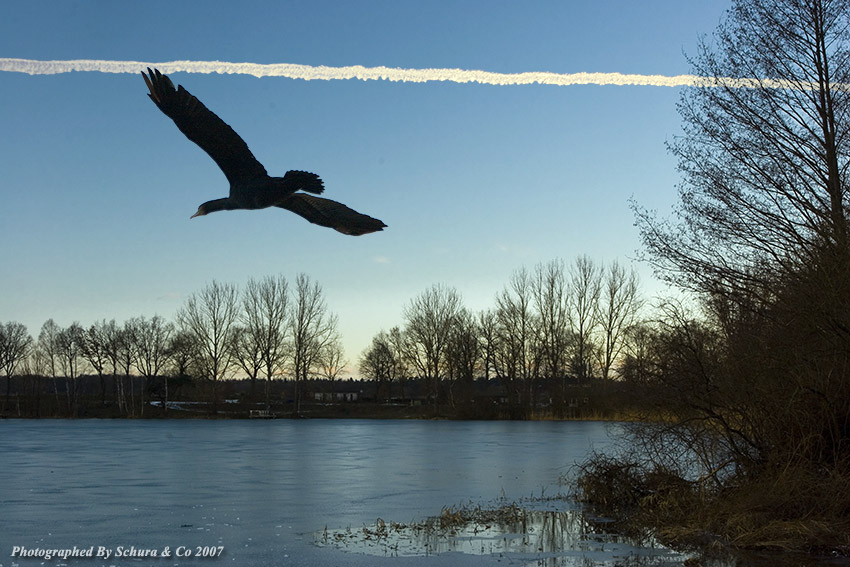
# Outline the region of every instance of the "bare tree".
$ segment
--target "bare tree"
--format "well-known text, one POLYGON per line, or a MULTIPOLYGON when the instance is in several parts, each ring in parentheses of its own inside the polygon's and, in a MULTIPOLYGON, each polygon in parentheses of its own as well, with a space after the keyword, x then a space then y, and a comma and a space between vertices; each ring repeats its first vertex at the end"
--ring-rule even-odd
POLYGON ((70 416, 76 416, 79 408, 79 387, 77 380, 80 373, 80 365, 83 361, 82 350, 84 331, 78 322, 74 322, 70 326, 59 331, 56 337, 56 344, 59 366, 66 381, 66 393, 68 412, 70 416))
POLYGON ((322 377, 330 381, 333 393, 335 380, 341 375, 347 364, 341 338, 335 330, 325 343, 319 355, 318 366, 318 374, 322 377))
POLYGON ((104 374, 104 370, 109 358, 107 352, 108 344, 107 346, 108 338, 106 332, 107 322, 104 320, 100 322, 92 324, 89 328, 85 330, 81 341, 82 355, 96 372, 99 378, 101 393, 101 405, 105 405, 106 389, 104 374))
POLYGON ((52 380, 53 384, 55 403, 57 413, 59 410, 59 394, 57 377, 58 373, 57 371, 59 354, 57 339, 61 329, 51 317, 43 324, 38 337, 38 349, 44 353, 52 380))
POLYGON ((282 372, 289 352, 287 341, 288 321, 291 307, 287 280, 282 276, 267 277, 259 281, 252 279, 248 281, 242 297, 243 311, 241 321, 246 333, 244 340, 249 341, 256 350, 266 376, 265 394, 267 409, 270 404, 271 381, 282 372))
POLYGON ((297 276, 293 304, 290 319, 290 330, 292 354, 292 364, 295 381, 295 413, 300 412, 301 386, 315 370, 324 347, 336 336, 337 320, 336 316, 329 313, 323 296, 321 286, 316 282, 311 282, 310 277, 302 273, 297 276))
POLYGON ((641 305, 637 275, 633 270, 628 271, 615 260, 605 272, 598 303, 596 307, 596 317, 601 337, 601 343, 599 351, 599 365, 602 378, 607 380, 610 376, 611 369, 621 353, 624 345, 625 332, 635 324, 637 315, 641 305))
MULTIPOLYGON (((675 218, 667 222, 637 208, 637 222, 651 262, 662 277, 682 288, 697 292, 713 328, 724 339, 725 367, 712 378, 711 403, 703 413, 712 424, 723 420, 755 442, 757 459, 804 463, 823 474, 829 469, 824 459, 847 456, 848 432, 840 426, 850 411, 850 347, 850 245, 848 231, 850 149, 850 11, 847 0, 736 0, 710 42, 704 41, 692 63, 695 73, 707 78, 702 87, 683 90, 679 106, 684 133, 670 145, 683 176, 675 218), (726 78, 749 78, 749 89, 726 78), (814 440, 830 439, 823 447, 814 440)), ((735 459, 738 470, 746 471, 749 458, 735 459)))
POLYGON ((394 326, 387 334, 387 345, 390 350, 395 363, 395 369, 393 373, 394 379, 399 383, 400 395, 401 399, 405 399, 405 384, 407 379, 411 377, 411 365, 410 360, 406 353, 409 349, 405 347, 407 339, 400 327, 394 326))
POLYGON ((44 392, 44 385, 46 378, 51 375, 50 361, 47 354, 43 349, 40 341, 36 341, 31 344, 28 356, 24 362, 23 372, 31 377, 32 381, 32 393, 34 402, 34 406, 31 411, 35 417, 41 417, 42 411, 42 407, 41 403, 44 392))
POLYGON ((556 411, 564 413, 566 398, 566 381, 572 335, 570 331, 569 302, 568 284, 563 260, 557 259, 545 264, 538 264, 535 270, 533 286, 534 307, 536 314, 538 340, 542 353, 543 372, 549 376, 552 387, 551 393, 556 411))
MULTIPOLYGON (((652 478, 653 508, 640 511, 645 518, 661 518, 736 542, 795 540, 777 524, 794 525, 801 548, 818 541, 837 541, 846 534, 850 448, 850 245, 848 238, 850 137, 850 3, 846 0, 736 0, 711 40, 703 42, 691 63, 695 74, 705 77, 700 87, 684 89, 679 106, 684 132, 669 145, 683 175, 674 217, 661 221, 652 213, 636 208, 637 222, 649 259, 661 277, 685 290, 696 292, 699 314, 678 304, 667 304, 658 323, 644 336, 638 335, 636 359, 651 353, 650 365, 638 365, 637 377, 650 383, 666 420, 631 425, 628 443, 636 451, 624 459, 635 464, 633 478, 652 478), (746 531, 707 518, 726 518, 756 501, 759 514, 750 514, 746 531), (665 497, 666 487, 656 484, 658 470, 670 478, 668 486, 683 486, 699 478, 694 488, 665 497), (683 514, 666 514, 674 507, 683 514)), ((659 533, 670 525, 648 526, 659 533)))
POLYGON ((192 366, 198 358, 197 349, 197 342, 194 335, 184 330, 175 330, 171 338, 169 347, 171 367, 171 373, 178 378, 188 378, 192 370, 192 366))
POLYGON ((409 348, 407 354, 422 378, 426 379, 430 386, 435 409, 438 401, 441 372, 450 330, 461 307, 461 298, 456 289, 439 284, 435 284, 412 300, 404 309, 403 315, 407 323, 405 331, 409 348))
MULTIPOLYGON (((144 416, 145 395, 151 380, 156 378, 163 372, 170 357, 170 343, 171 337, 174 332, 174 325, 158 315, 154 315, 150 320, 142 316, 130 320, 129 325, 132 335, 132 342, 134 353, 134 365, 143 378, 143 383, 140 398, 140 415, 144 416)), ((165 411, 167 411, 168 387, 168 379, 166 375, 165 380, 165 411)))
POLYGON ((576 258, 569 270, 568 292, 569 302, 568 317, 571 331, 575 340, 573 359, 573 367, 579 382, 583 382, 591 376, 591 371, 596 346, 593 341, 593 336, 597 321, 596 316, 596 311, 601 288, 601 269, 590 257, 582 255, 576 258))
MULTIPOLYGON (((116 320, 112 319, 108 321, 104 320, 97 324, 102 342, 103 353, 110 367, 113 385, 113 398, 120 411, 127 412, 127 406, 125 402, 124 379, 120 377, 118 372, 125 360, 125 355, 131 352, 129 348, 124 348, 129 344, 125 339, 126 334, 123 328, 118 326, 116 320)), ((130 362, 127 361, 125 376, 129 371, 130 362)))
MULTIPOLYGON (((0 326, 0 366, 6 375, 6 394, 3 413, 5 413, 10 396, 11 378, 17 367, 27 356, 32 342, 32 338, 27 331, 26 326, 21 323, 15 322, 8 322, 0 326)), ((20 415, 20 408, 18 412, 20 415)))
POLYGON ((496 365, 496 356, 499 345, 499 333, 497 316, 494 310, 489 309, 479 313, 478 320, 479 336, 483 375, 486 380, 490 380, 491 370, 497 375, 499 375, 496 365))
POLYGON ((128 319, 121 327, 115 326, 112 330, 115 334, 110 338, 115 342, 112 346, 118 367, 122 372, 117 381, 117 394, 119 401, 119 408, 123 408, 127 415, 135 416, 135 388, 134 379, 131 373, 134 362, 135 351, 133 343, 133 332, 131 323, 128 319), (127 392, 129 388, 129 403, 127 399, 127 392))
POLYGON ((454 406, 468 412, 472 400, 475 374, 476 370, 480 367, 481 355, 480 332, 475 317, 466 308, 461 308, 456 315, 449 332, 449 339, 446 348, 446 364, 447 372, 450 382, 450 402, 454 406))
POLYGON ((624 358, 620 377, 626 381, 638 384, 646 384, 655 378, 655 369, 658 358, 656 354, 657 331, 649 322, 639 321, 624 330, 623 352, 624 358))
POLYGON ((391 399, 391 387, 397 368, 396 356, 394 352, 389 334, 382 330, 372 338, 370 346, 365 349, 360 359, 359 368, 361 374, 377 382, 376 395, 380 396, 381 391, 386 391, 386 399, 391 399))
POLYGON ((238 295, 236 287, 231 284, 224 284, 214 281, 202 290, 191 295, 184 306, 178 313, 177 320, 180 327, 194 337, 197 347, 197 361, 199 369, 212 385, 212 412, 217 414, 218 408, 217 394, 219 381, 224 378, 230 366, 232 358, 232 342, 233 328, 237 318, 238 295))
POLYGON ((260 346, 256 340, 256 335, 251 334, 249 330, 245 327, 239 326, 234 326, 232 330, 232 339, 231 346, 233 361, 246 373, 251 385, 250 391, 253 398, 256 387, 256 381, 259 374, 263 367, 262 351, 260 346))
POLYGON ((504 382, 512 408, 515 417, 527 417, 533 403, 536 380, 539 374, 542 352, 538 339, 537 327, 538 323, 533 306, 533 281, 525 267, 514 272, 510 281, 496 299, 496 317, 498 325, 498 348, 496 352, 496 365, 500 377, 504 382))
POLYGON ((695 74, 706 77, 705 86, 683 90, 679 107, 685 133, 670 144, 684 178, 679 190, 678 221, 666 222, 635 206, 643 242, 659 275, 683 288, 708 293, 756 294, 763 300, 771 299, 780 273, 792 273, 825 254, 837 254, 846 269, 848 250, 847 209, 848 205, 847 172, 850 165, 850 124, 848 120, 850 67, 847 0, 735 0, 727 18, 718 28, 712 40, 701 43, 697 56, 690 60, 695 74), (741 88, 733 79, 748 79, 751 88, 741 88))
MULTIPOLYGON (((183 330, 175 329, 168 346, 169 354, 169 362, 168 373, 171 377, 170 381, 172 383, 175 396, 180 388, 191 383, 191 377, 196 372, 194 368, 198 359, 198 346, 194 335, 183 330)), ((163 399, 163 402, 167 409, 168 399, 163 399)), ((165 396, 169 396, 168 391, 165 396)))

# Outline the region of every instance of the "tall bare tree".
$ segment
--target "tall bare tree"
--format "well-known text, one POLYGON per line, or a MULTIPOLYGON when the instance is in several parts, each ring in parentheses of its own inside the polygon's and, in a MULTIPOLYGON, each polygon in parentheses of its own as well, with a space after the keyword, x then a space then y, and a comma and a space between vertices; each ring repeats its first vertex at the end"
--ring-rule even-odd
POLYGON ((846 533, 850 496, 842 489, 850 483, 850 428, 850 247, 847 216, 850 209, 850 3, 846 0, 736 0, 711 40, 703 42, 691 63, 703 86, 683 90, 679 105, 684 132, 669 145, 683 175, 675 214, 668 221, 636 206, 637 222, 649 258, 659 275, 685 290, 696 292, 701 314, 670 304, 646 338, 654 359, 637 374, 652 383, 663 412, 672 417, 661 424, 637 424, 629 441, 647 467, 629 474, 646 479, 659 470, 674 471, 681 485, 697 478, 711 490, 695 489, 691 502, 677 494, 673 505, 661 495, 645 517, 662 516, 656 510, 701 510, 698 514, 673 521, 734 540, 773 541, 789 536, 777 524, 792 525, 811 542, 840 540, 846 533), (747 534, 723 521, 712 523, 702 512, 723 519, 758 501, 758 513, 749 514, 747 534))
POLYGON ((626 331, 635 324, 637 315, 641 305, 637 275, 632 269, 628 271, 618 262, 614 260, 608 267, 604 274, 598 303, 596 307, 596 317, 601 337, 599 352, 599 365, 602 378, 607 380, 611 375, 611 370, 623 349, 626 331))
POLYGON ((133 343, 133 332, 130 320, 126 320, 123 325, 114 327, 113 346, 118 367, 122 372, 118 378, 118 387, 117 394, 119 401, 119 407, 123 409, 127 415, 135 416, 136 407, 135 398, 135 381, 132 372, 135 354, 135 349, 133 343), (127 390, 129 390, 129 402, 127 398, 127 390))
MULTIPOLYGON (((715 381, 712 402, 716 405, 722 394, 736 401, 727 405, 729 428, 742 429, 737 415, 744 409, 759 420, 746 435, 757 439, 759 459, 783 445, 798 448, 771 458, 801 461, 822 458, 794 453, 812 448, 811 439, 830 438, 830 448, 817 448, 818 455, 840 455, 850 443, 839 425, 850 413, 850 347, 850 242, 848 236, 850 145, 850 2, 844 0, 736 0, 711 40, 703 42, 691 63, 696 74, 706 77, 705 86, 684 90, 679 104, 684 133, 670 145, 683 177, 675 219, 660 220, 645 210, 636 209, 638 224, 650 260, 664 278, 684 289, 696 292, 727 343, 728 368, 715 381), (758 395, 740 397, 748 387, 758 391, 758 395), (731 79, 748 79, 748 89, 731 79), (813 398, 801 393, 817 392, 813 398)), ((713 415, 724 413, 712 406, 713 415)))
POLYGON ((396 356, 393 350, 389 334, 382 330, 372 338, 370 346, 365 349, 360 358, 359 367, 360 373, 377 383, 377 396, 383 391, 387 400, 391 397, 392 382, 395 377, 397 366, 396 356))
POLYGON ((192 367, 198 357, 197 350, 197 342, 194 335, 184 330, 176 329, 171 338, 169 347, 170 357, 170 372, 177 378, 184 379, 189 377, 192 371, 192 367))
POLYGON ((435 408, 438 402, 442 366, 444 362, 445 352, 450 330, 462 305, 460 294, 453 288, 440 284, 435 284, 417 296, 404 308, 403 315, 406 321, 405 334, 407 338, 407 354, 421 377, 428 381, 435 408))
MULTIPOLYGON (((192 376, 197 375, 195 368, 198 357, 198 351, 197 342, 193 334, 186 331, 175 328, 168 345, 169 357, 169 363, 167 371, 167 375, 171 377, 168 381, 172 383, 173 392, 175 396, 180 388, 191 383, 192 376)), ((167 397, 163 401, 166 407, 168 401, 167 397)), ((166 391, 166 396, 170 395, 166 391)))
POLYGON ((32 342, 32 338, 27 331, 26 326, 21 323, 11 321, 4 324, 0 325, 0 365, 6 376, 6 393, 3 413, 5 413, 10 395, 11 379, 17 367, 27 356, 32 342))
POLYGON ((84 331, 81 347, 83 356, 98 375, 100 384, 101 396, 101 405, 105 405, 106 401, 106 386, 104 374, 104 370, 109 358, 107 353, 108 345, 108 337, 106 333, 107 322, 105 320, 92 324, 89 328, 84 331))
POLYGON ((496 354, 499 347, 499 333, 497 316, 495 310, 490 309, 479 312, 478 317, 478 321, 480 348, 482 363, 483 377, 488 381, 491 377, 491 371, 496 375, 500 374, 496 368, 496 354))
POLYGON ((601 267, 588 256, 582 255, 575 259, 569 270, 568 291, 569 303, 568 316, 570 327, 574 340, 573 367, 579 381, 583 382, 591 376, 592 364, 595 357, 596 346, 593 340, 594 332, 597 322, 596 311, 601 288, 601 267))
MULTIPOLYGON (((109 364, 113 383, 113 398, 120 412, 127 412, 127 406, 125 402, 124 378, 118 374, 125 358, 124 353, 128 354, 132 351, 128 348, 129 343, 125 340, 126 334, 124 328, 119 326, 113 318, 108 321, 104 320, 96 324, 98 326, 104 355, 109 364)), ((130 361, 126 365, 126 373, 129 373, 130 361)))
POLYGON ((390 350, 395 363, 395 369, 393 373, 394 379, 399 383, 400 395, 401 399, 405 399, 405 385, 407 380, 412 376, 411 363, 407 353, 410 349, 406 348, 407 338, 403 330, 398 326, 394 326, 387 334, 387 344, 390 350))
POLYGON ((251 397, 255 394, 257 378, 263 367, 262 348, 257 340, 257 336, 251 333, 249 329, 239 325, 233 327, 231 347, 233 360, 247 375, 251 385, 250 389, 251 397))
POLYGON ((467 411, 472 400, 475 376, 481 362, 481 347, 479 330, 475 316, 465 308, 461 308, 456 315, 449 332, 449 339, 446 349, 446 365, 448 377, 451 382, 450 391, 450 401, 454 407, 458 407, 467 411))
POLYGON ((544 264, 539 264, 535 267, 533 286, 534 307, 536 314, 538 339, 542 353, 543 372, 547 374, 553 387, 551 393, 556 411, 563 412, 565 408, 566 396, 566 383, 570 349, 572 336, 570 332, 569 303, 569 296, 565 266, 563 260, 557 259, 544 264))
POLYGON ((850 162, 850 90, 850 57, 848 49, 848 4, 846 0, 737 0, 710 41, 703 41, 691 63, 695 74, 706 77, 705 87, 684 89, 679 106, 685 133, 670 144, 684 179, 679 189, 678 221, 659 220, 650 212, 636 207, 638 223, 649 258, 662 277, 682 287, 700 292, 755 295, 769 301, 781 273, 792 273, 825 254, 838 254, 844 264, 849 253, 847 219, 848 204, 847 173, 850 162), (746 80, 750 88, 741 88, 736 79, 746 80))
POLYGON ((61 329, 52 318, 45 321, 41 328, 38 339, 38 349, 44 353, 49 371, 53 384, 55 407, 55 411, 59 412, 59 397, 58 382, 57 378, 58 374, 59 350, 57 341, 59 333, 61 329))
POLYGON ((496 316, 498 327, 498 348, 496 352, 496 366, 499 372, 499 378, 504 381, 513 412, 516 417, 527 416, 533 405, 536 380, 539 376, 542 351, 538 338, 538 321, 534 311, 533 280, 527 269, 521 268, 513 273, 510 281, 496 298, 496 316))
POLYGON ((321 377, 330 381, 333 393, 335 382, 346 368, 347 363, 341 337, 339 336, 338 332, 334 331, 333 335, 326 341, 319 355, 318 366, 318 373, 321 377))
POLYGON ((79 407, 79 385, 77 379, 80 373, 80 366, 83 362, 82 349, 85 331, 78 322, 74 322, 68 327, 60 330, 56 337, 56 343, 59 365, 66 382, 66 397, 69 416, 76 417, 79 407))
MULTIPOLYGON (((158 315, 154 315, 150 320, 143 316, 134 318, 129 321, 129 328, 132 334, 132 343, 134 351, 134 365, 143 378, 140 406, 140 415, 144 416, 145 395, 151 380, 156 379, 164 370, 170 358, 170 343, 174 330, 174 325, 158 315)), ((165 411, 167 411, 168 389, 168 379, 166 375, 165 380, 165 411)))
POLYGON ((654 379, 657 356, 655 350, 658 332, 649 321, 639 321, 624 330, 623 362, 621 372, 621 378, 626 381, 639 384, 645 384, 654 379))
POLYGON ((42 417, 42 397, 44 393, 44 385, 47 377, 51 375, 50 361, 47 355, 39 341, 35 341, 30 345, 29 354, 24 363, 23 372, 32 378, 31 387, 34 404, 31 412, 34 417, 42 417))
POLYGON ((289 327, 288 322, 291 306, 288 283, 283 276, 269 277, 259 280, 250 279, 243 292, 242 301, 243 311, 241 317, 241 322, 246 334, 246 339, 255 347, 266 376, 265 393, 267 409, 270 404, 271 381, 283 371, 289 353, 288 336, 289 327))
POLYGON ((295 383, 295 413, 300 412, 301 394, 301 386, 316 369, 321 353, 327 344, 336 337, 337 317, 329 312, 324 299, 321 286, 302 273, 297 276, 290 320, 290 332, 292 353, 291 359, 295 383))
POLYGON ((212 413, 218 413, 218 383, 225 377, 232 360, 232 342, 233 328, 238 318, 238 289, 232 284, 220 283, 214 280, 202 290, 191 295, 177 316, 178 325, 195 338, 197 349, 197 363, 199 369, 212 386, 212 413))

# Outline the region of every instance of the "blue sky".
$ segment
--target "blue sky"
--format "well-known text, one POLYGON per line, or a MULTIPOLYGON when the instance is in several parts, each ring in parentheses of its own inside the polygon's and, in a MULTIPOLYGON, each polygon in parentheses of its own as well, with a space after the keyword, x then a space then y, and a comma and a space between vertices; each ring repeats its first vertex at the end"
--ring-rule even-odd
MULTIPOLYGON (((62 325, 158 314, 171 318, 188 296, 214 279, 242 285, 249 278, 281 273, 292 281, 300 271, 322 283, 330 309, 338 314, 348 360, 354 363, 377 331, 402 323, 401 310, 411 298, 438 281, 456 287, 471 310, 488 308, 515 268, 585 254, 604 262, 633 259, 640 245, 627 199, 664 212, 676 202, 677 166, 663 144, 679 133, 678 88, 637 86, 520 86, 344 80, 324 81, 238 75, 173 73, 172 77, 231 125, 273 176, 297 168, 321 175, 327 196, 384 221, 389 227, 380 233, 350 238, 280 210, 223 212, 188 220, 201 202, 227 195, 227 182, 214 163, 150 102, 141 75, 82 72, 46 75, 0 72, 0 265, 0 321, 20 320, 34 337, 50 316, 62 325)), ((87 59, 160 62, 178 60, 473 69, 504 73, 547 71, 558 73, 597 72, 674 75, 690 72, 683 53, 694 53, 699 35, 711 34, 729 3, 721 0, 573 1, 502 2, 496 1, 230 2, 203 1, 91 2, 5 1, 0 19, 0 58, 51 60, 87 59)), ((647 267, 636 264, 648 295, 660 290, 647 267)))

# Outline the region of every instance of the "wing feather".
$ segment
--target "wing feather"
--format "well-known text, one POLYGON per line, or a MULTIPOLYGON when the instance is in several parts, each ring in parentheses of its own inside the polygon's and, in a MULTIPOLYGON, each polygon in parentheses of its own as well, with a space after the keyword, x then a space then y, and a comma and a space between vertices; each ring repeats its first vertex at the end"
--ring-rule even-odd
POLYGON ((204 150, 218 165, 232 185, 241 183, 254 178, 268 176, 265 168, 253 155, 245 142, 232 128, 206 107, 200 101, 180 85, 176 90, 170 78, 157 70, 148 68, 148 75, 142 74, 150 91, 149 96, 161 111, 174 121, 177 126, 184 135, 204 150))
POLYGON ((301 216, 310 222, 318 225, 334 229, 344 234, 356 236, 382 230, 386 226, 382 221, 357 212, 342 204, 332 200, 301 193, 295 193, 282 203, 277 205, 301 216))

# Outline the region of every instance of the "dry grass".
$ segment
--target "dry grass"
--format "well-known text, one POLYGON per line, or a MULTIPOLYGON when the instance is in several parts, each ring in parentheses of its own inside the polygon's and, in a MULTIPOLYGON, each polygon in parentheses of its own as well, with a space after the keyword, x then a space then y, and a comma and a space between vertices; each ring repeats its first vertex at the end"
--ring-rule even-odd
POLYGON ((450 530, 462 528, 474 524, 485 526, 492 524, 505 525, 522 521, 526 512, 516 504, 512 502, 495 508, 483 508, 478 505, 468 505, 445 507, 441 510, 441 514, 433 521, 439 530, 450 530))
POLYGON ((698 550, 709 555, 735 549, 748 549, 847 554, 850 548, 850 477, 833 472, 822 471, 815 473, 800 468, 786 467, 780 470, 766 470, 760 478, 740 483, 733 487, 709 491, 697 483, 687 481, 669 471, 658 469, 648 470, 637 464, 599 455, 582 466, 577 481, 578 497, 596 512, 610 516, 624 533, 637 535, 649 530, 664 544, 675 548, 698 550))

